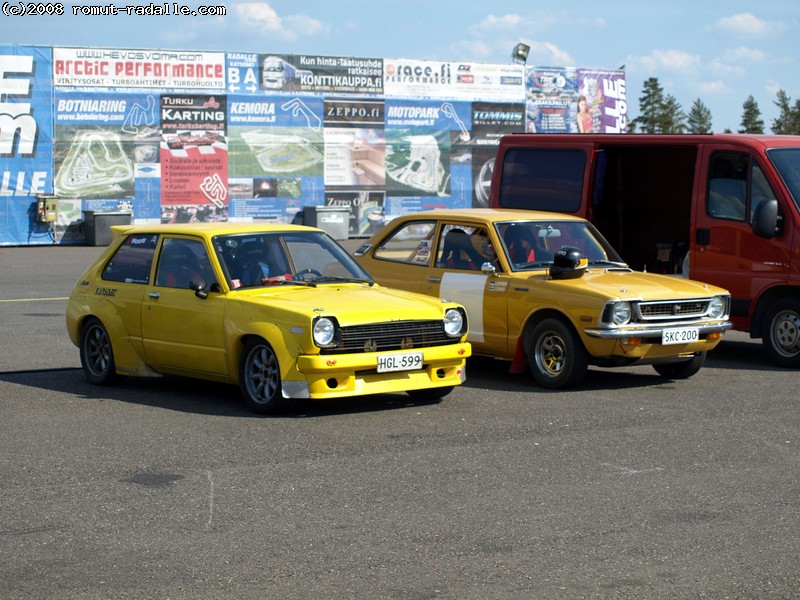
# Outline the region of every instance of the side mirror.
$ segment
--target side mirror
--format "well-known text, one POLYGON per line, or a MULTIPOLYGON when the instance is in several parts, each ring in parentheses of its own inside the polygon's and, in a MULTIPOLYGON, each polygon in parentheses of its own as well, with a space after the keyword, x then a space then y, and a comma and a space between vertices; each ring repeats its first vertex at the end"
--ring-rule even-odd
POLYGON ((195 291, 195 296, 201 299, 205 299, 208 297, 208 293, 206 290, 207 286, 207 282, 202 278, 197 277, 190 280, 189 284, 189 288, 195 291))
POLYGON ((490 262, 488 261, 481 264, 481 273, 488 275, 494 275, 496 272, 496 267, 490 262))
POLYGON ((778 225, 778 203, 776 199, 769 199, 761 202, 757 207, 753 216, 752 227, 754 234, 762 238, 771 239, 775 237, 778 225))

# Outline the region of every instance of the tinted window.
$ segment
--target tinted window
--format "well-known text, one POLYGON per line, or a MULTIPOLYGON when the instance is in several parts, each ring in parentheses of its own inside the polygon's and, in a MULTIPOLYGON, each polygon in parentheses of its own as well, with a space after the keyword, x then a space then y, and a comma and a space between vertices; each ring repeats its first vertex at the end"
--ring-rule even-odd
POLYGON ((158 235, 148 234, 130 235, 115 253, 105 267, 101 276, 103 280, 119 282, 148 284, 154 253, 158 239, 158 235))
POLYGON ((499 199, 499 206, 508 208, 532 209, 565 212, 576 212, 580 209, 583 177, 586 159, 584 152, 578 149, 512 149, 506 153, 503 160, 499 199))

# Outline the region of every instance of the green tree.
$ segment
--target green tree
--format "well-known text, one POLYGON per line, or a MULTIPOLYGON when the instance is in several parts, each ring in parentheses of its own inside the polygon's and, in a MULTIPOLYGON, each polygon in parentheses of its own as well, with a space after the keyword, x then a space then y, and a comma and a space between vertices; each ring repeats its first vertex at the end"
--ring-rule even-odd
POLYGON ((693 103, 688 115, 687 126, 688 133, 693 134, 707 134, 712 133, 712 117, 710 111, 702 101, 698 98, 693 103))
POLYGON ((651 77, 644 82, 643 89, 643 94, 639 99, 639 115, 635 120, 634 127, 644 133, 662 133, 659 129, 659 120, 663 109, 664 101, 664 94, 663 89, 659 83, 657 78, 651 77))
POLYGON ((743 109, 740 133, 760 134, 764 133, 764 122, 761 117, 761 113, 757 103, 751 94, 743 104, 743 109))
POLYGON ((658 125, 658 133, 673 134, 681 134, 686 132, 686 115, 675 97, 671 95, 667 95, 659 112, 658 125))
POLYGON ((791 99, 784 90, 780 89, 776 95, 776 99, 773 103, 779 108, 780 112, 778 117, 772 121, 771 129, 773 133, 780 135, 800 135, 800 100, 796 101, 792 108, 791 99))

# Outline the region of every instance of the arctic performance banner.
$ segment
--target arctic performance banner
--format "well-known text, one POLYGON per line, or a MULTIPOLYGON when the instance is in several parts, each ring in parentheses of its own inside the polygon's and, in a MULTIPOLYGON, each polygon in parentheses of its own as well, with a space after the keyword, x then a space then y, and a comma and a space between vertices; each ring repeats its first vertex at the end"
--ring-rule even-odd
POLYGON ((222 92, 225 88, 225 54, 221 52, 79 48, 53 48, 52 76, 54 87, 123 88, 145 88, 172 91, 222 92))

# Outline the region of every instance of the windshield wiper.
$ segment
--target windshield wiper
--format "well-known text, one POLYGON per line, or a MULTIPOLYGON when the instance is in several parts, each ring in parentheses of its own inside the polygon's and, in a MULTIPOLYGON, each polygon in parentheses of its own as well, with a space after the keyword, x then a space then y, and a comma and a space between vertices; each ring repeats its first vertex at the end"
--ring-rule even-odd
POLYGON ((324 277, 319 277, 313 280, 314 283, 325 283, 334 282, 355 283, 359 283, 366 284, 370 286, 374 286, 375 282, 371 280, 356 278, 350 278, 339 276, 322 276, 324 277))

